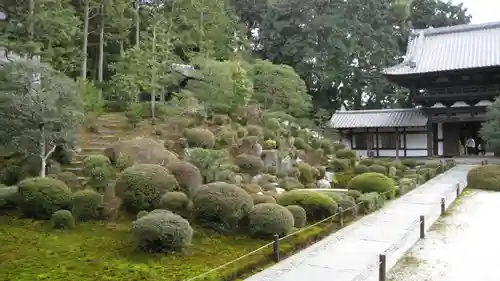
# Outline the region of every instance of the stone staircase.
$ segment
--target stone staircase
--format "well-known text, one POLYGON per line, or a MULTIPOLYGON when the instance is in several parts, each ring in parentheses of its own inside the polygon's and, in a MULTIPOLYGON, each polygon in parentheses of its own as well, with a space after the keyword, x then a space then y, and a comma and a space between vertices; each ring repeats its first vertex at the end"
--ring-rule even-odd
POLYGON ((92 125, 98 127, 98 133, 89 132, 86 128, 82 128, 80 135, 78 146, 79 148, 76 153, 71 164, 63 166, 63 171, 71 172, 77 175, 81 181, 85 180, 82 172, 83 168, 83 160, 90 155, 102 154, 103 152, 108 146, 117 141, 128 137, 128 125, 126 117, 122 114, 118 113, 105 113, 97 118, 96 122, 92 125))

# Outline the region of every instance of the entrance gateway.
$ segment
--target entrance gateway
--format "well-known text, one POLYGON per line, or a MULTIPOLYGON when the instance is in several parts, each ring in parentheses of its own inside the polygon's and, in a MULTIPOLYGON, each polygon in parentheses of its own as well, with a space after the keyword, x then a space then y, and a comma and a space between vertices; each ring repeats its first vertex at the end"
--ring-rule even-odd
POLYGON ((485 121, 487 109, 500 93, 500 22, 480 24, 461 25, 412 31, 403 63, 384 69, 383 74, 390 81, 410 90, 410 98, 417 107, 410 109, 393 109, 350 111, 337 111, 333 115, 329 124, 339 131, 345 144, 362 155, 391 157, 398 156, 457 156, 463 154, 463 147, 467 138, 471 137, 480 142, 479 132, 481 123, 485 121))

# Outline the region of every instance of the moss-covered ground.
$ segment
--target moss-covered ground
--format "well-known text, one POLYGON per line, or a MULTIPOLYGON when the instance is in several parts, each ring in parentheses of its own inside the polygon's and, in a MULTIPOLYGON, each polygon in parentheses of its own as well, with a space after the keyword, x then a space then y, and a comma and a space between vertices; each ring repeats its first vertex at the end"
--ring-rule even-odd
MULTIPOLYGON (((0 281, 33 281, 37 280, 70 281, 124 280, 128 281, 143 280, 176 280, 186 280, 239 257, 269 242, 244 236, 223 236, 197 227, 193 241, 193 245, 183 253, 168 253, 164 254, 142 253, 136 250, 129 231, 131 221, 81 223, 73 230, 52 230, 48 222, 17 218, 17 216, 0 216, 0 281)), ((270 259, 271 247, 225 269, 224 274, 215 273, 210 275, 208 280, 233 280, 236 276, 232 274, 235 270, 238 274, 248 273, 259 267, 264 267, 273 261, 270 259), (220 275, 227 275, 230 270, 232 277, 220 279, 220 275), (247 266, 255 263, 254 268, 247 266)), ((334 225, 326 223, 311 228, 283 242, 280 247, 284 255, 289 254, 295 250, 325 236, 335 229, 334 225)))

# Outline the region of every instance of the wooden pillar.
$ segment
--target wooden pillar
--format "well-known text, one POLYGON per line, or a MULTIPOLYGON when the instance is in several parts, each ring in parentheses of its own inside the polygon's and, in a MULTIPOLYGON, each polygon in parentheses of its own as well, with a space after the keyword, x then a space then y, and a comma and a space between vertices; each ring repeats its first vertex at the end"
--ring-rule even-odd
POLYGON ((433 155, 433 123, 429 120, 427 124, 427 145, 428 157, 432 157, 433 155))
POLYGON ((407 136, 406 127, 404 127, 403 130, 403 141, 404 153, 404 157, 407 157, 407 136))
POLYGON ((396 149, 395 151, 396 155, 396 159, 399 159, 400 142, 399 128, 397 127, 395 128, 396 134, 396 149))
POLYGON ((349 129, 349 140, 351 145, 351 149, 355 150, 353 149, 355 149, 354 138, 353 133, 353 129, 349 129))
POLYGON ((376 156, 378 157, 380 156, 380 152, 378 151, 380 151, 379 138, 379 132, 377 127, 375 130, 375 135, 376 151, 376 156))

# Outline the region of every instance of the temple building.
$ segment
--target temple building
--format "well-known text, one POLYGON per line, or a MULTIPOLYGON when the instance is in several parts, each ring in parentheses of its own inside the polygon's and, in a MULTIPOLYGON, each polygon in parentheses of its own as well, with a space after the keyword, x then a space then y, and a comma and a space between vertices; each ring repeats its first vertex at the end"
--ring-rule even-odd
POLYGON ((487 109, 500 93, 500 22, 493 23, 462 25, 421 30, 413 30, 410 36, 406 54, 403 62, 395 66, 384 69, 383 74, 390 81, 410 90, 410 97, 417 107, 409 109, 390 109, 349 111, 341 110, 334 113, 330 121, 330 126, 338 130, 342 138, 342 142, 361 155, 386 157, 451 156, 461 156, 466 139, 472 137, 478 143, 481 123, 485 121, 487 109))

